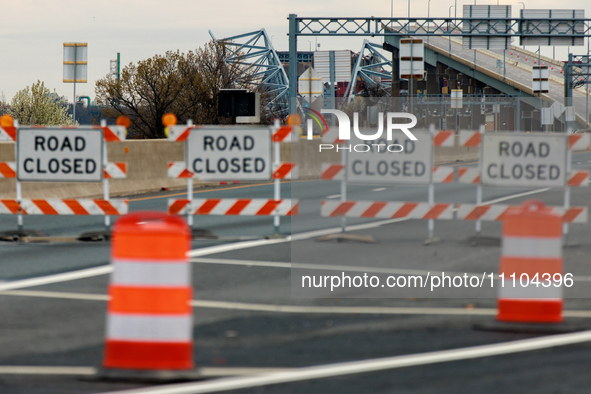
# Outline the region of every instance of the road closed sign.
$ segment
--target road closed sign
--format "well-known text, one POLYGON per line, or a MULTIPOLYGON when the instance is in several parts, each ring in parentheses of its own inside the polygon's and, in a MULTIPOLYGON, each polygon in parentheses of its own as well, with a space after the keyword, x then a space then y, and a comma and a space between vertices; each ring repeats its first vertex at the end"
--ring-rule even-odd
POLYGON ((17 142, 17 177, 18 181, 45 182, 49 181, 72 182, 101 182, 103 177, 102 148, 103 137, 101 129, 85 128, 19 128, 17 142))
MULTIPOLYGON (((393 140, 388 140, 384 137, 376 140, 361 140, 356 136, 352 136, 347 162, 347 178, 349 182, 383 184, 431 184, 433 161, 433 141, 431 132, 412 130, 413 135, 417 138, 416 142, 404 136, 394 135, 393 140)), ((359 130, 363 134, 371 134, 370 131, 359 130)))
POLYGON ((201 180, 219 181, 228 180, 270 180, 272 166, 271 157, 271 136, 269 128, 240 127, 233 126, 231 127, 208 127, 192 129, 187 141, 186 150, 186 164, 189 171, 193 172, 195 177, 201 180))
POLYGON ((482 169, 481 182, 483 186, 498 187, 565 187, 567 180, 567 140, 564 135, 485 133, 482 139, 482 169))

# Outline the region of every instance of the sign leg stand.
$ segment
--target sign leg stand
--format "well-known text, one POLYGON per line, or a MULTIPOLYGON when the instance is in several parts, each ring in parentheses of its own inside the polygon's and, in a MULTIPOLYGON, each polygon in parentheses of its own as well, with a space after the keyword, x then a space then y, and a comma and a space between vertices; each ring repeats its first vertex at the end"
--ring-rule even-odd
MULTIPOLYGON (((193 178, 191 177, 192 178, 187 178, 187 198, 189 201, 189 206, 191 207, 192 206, 193 194, 193 189, 194 187, 193 182, 193 178)), ((192 231, 193 224, 194 220, 192 213, 192 210, 190 209, 187 214, 187 223, 191 230, 192 231)), ((189 146, 188 140, 186 140, 185 143, 185 152, 188 152, 189 146)), ((187 126, 191 126, 194 124, 193 123, 192 119, 188 119, 190 120, 187 120, 187 126)))
MULTIPOLYGON (((193 178, 188 178, 187 181, 187 198, 189 201, 189 206, 193 205, 192 204, 193 196, 193 178)), ((187 215, 187 221, 188 225, 192 230, 193 222, 193 216, 190 210, 187 215)))
MULTIPOLYGON (((434 219, 428 219, 428 238, 425 242, 425 245, 428 245, 433 244, 439 242, 439 238, 435 237, 434 236, 434 219)), ((434 185, 432 182, 428 187, 428 202, 430 206, 433 206, 434 202, 434 185)))
MULTIPOLYGON (((479 206, 482 204, 482 187, 479 183, 477 186, 476 195, 476 205, 479 206)), ((476 237, 479 239, 481 235, 481 220, 477 220, 475 224, 476 237)))
MULTIPOLYGON (((280 156, 280 142, 274 142, 274 162, 277 168, 281 164, 280 156)), ((273 216, 274 237, 279 237, 280 231, 280 217, 278 214, 273 216)), ((280 187, 280 179, 274 179, 274 200, 279 201, 281 198, 280 187)), ((275 125, 277 129, 280 122, 276 121, 275 125)))
MULTIPOLYGON (((104 200, 108 201, 110 193, 109 188, 109 180, 103 177, 103 196, 104 200)), ((108 158, 107 148, 107 144, 103 136, 102 148, 103 148, 102 156, 103 154, 103 168, 105 168, 107 164, 108 158)), ((105 215, 104 219, 104 223, 106 231, 109 231, 110 227, 110 215, 105 215)), ((106 127, 106 120, 101 120, 101 127, 106 127)), ((74 105, 75 107, 75 102, 74 105)))
MULTIPOLYGON (((17 201, 20 205, 22 198, 22 193, 21 184, 17 179, 16 184, 16 195, 17 201)), ((18 232, 21 233, 23 232, 23 215, 18 213, 17 218, 17 224, 18 232)))
MULTIPOLYGON (((346 184, 348 176, 347 171, 347 162, 348 160, 347 149, 344 149, 341 158, 341 162, 344 166, 343 170, 344 174, 343 180, 341 181, 340 188, 340 202, 347 202, 347 184, 346 184)), ((341 220, 341 230, 343 233, 346 232, 346 217, 342 215, 341 220)))
MULTIPOLYGON (((570 186, 566 186, 564 193, 564 205, 565 213, 570 207, 570 186)), ((568 233, 569 227, 567 222, 563 222, 563 246, 566 246, 568 242, 568 233)), ((567 148, 567 175, 571 170, 571 150, 567 148)), ((571 129, 568 130, 571 131, 571 129)))

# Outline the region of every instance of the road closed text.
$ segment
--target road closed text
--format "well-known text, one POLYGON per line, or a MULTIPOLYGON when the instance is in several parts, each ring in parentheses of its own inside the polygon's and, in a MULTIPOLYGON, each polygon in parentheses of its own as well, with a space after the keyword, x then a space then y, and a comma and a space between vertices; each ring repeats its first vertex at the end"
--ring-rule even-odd
POLYGON ((200 180, 266 180, 271 178, 271 140, 269 128, 258 128, 246 127, 242 128, 212 127, 192 130, 187 142, 186 159, 187 168, 200 180))
POLYGON ((520 135, 502 134, 490 134, 483 137, 483 168, 482 181, 485 186, 542 187, 564 187, 566 180, 566 156, 567 148, 565 136, 539 134, 520 135))
POLYGON ((90 129, 85 130, 77 129, 48 129, 19 129, 18 149, 18 179, 24 181, 85 181, 90 182, 102 180, 102 131, 90 129))
POLYGON ((341 147, 340 150, 346 149, 348 156, 347 163, 347 176, 349 181, 364 183, 387 184, 405 183, 412 184, 429 184, 431 180, 433 162, 432 157, 432 137, 430 133, 418 130, 414 132, 417 140, 402 138, 391 140, 379 139, 369 144, 362 144, 353 137, 350 145, 341 147))

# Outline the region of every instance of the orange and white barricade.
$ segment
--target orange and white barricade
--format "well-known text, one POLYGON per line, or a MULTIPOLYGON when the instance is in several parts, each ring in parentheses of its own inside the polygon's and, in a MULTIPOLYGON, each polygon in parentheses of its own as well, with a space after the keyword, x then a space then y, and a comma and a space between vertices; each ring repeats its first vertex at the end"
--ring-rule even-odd
POLYGON ((168 213, 180 215, 217 215, 232 216, 236 215, 243 216, 292 216, 298 214, 299 208, 297 199, 232 199, 227 199, 169 199, 168 204, 168 213))
POLYGON ((560 216, 552 213, 541 201, 530 200, 523 203, 519 208, 511 210, 504 218, 500 264, 500 278, 498 290, 498 308, 497 321, 546 323, 562 321, 563 297, 562 293, 563 273, 562 240, 562 221, 560 216))
POLYGON ((583 150, 587 150, 591 149, 591 134, 586 133, 584 134, 572 134, 568 136, 569 140, 568 141, 568 146, 571 150, 575 151, 583 150))
POLYGON ((480 184, 480 169, 476 167, 458 167, 458 183, 475 184, 480 184))
POLYGON ((433 145, 440 147, 454 147, 455 132, 451 130, 441 130, 434 133, 433 138, 433 145))
POLYGON ((106 162, 103 171, 103 177, 106 179, 122 179, 127 177, 127 162, 106 162))
MULTIPOLYGON (((459 220, 472 220, 495 221, 500 221, 505 220, 506 215, 519 206, 514 206, 503 204, 480 205, 472 204, 457 204, 456 218, 459 220)), ((545 208, 560 216, 564 223, 579 223, 577 224, 587 223, 588 219, 588 208, 583 206, 566 208, 558 206, 550 206, 545 208)))
POLYGON ((128 201, 123 199, 23 199, 19 201, 15 199, 7 199, 5 200, 0 200, 0 214, 37 215, 124 215, 128 213, 128 201))
POLYGON ((110 297, 107 314, 105 353, 103 367, 107 369, 150 370, 185 370, 193 368, 192 309, 190 302, 192 298, 191 267, 187 254, 190 247, 191 235, 189 228, 183 219, 158 212, 138 212, 121 218, 114 225, 112 240, 111 261, 113 268, 108 292, 110 297))
POLYGON ((274 164, 272 176, 273 179, 298 179, 299 175, 299 168, 297 163, 291 163, 283 162, 285 163, 274 164))
POLYGON ((346 201, 342 202, 334 200, 326 200, 321 202, 321 217, 328 217, 374 218, 387 218, 430 219, 453 219, 453 204, 447 203, 436 203, 432 204, 420 202, 398 202, 376 201, 346 201))
POLYGON ((0 162, 0 178, 16 178, 16 163, 14 162, 0 162))
POLYGON ((175 162, 168 162, 168 169, 167 173, 169 178, 191 178, 195 175, 188 170, 184 161, 179 161, 175 162))

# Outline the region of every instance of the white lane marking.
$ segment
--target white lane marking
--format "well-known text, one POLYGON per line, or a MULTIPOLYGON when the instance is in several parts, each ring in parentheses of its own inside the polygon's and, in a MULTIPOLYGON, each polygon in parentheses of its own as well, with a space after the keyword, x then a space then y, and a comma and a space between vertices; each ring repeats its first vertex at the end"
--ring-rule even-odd
MULTIPOLYGON (((401 314, 454 315, 492 315, 496 314, 496 309, 478 308, 473 309, 455 308, 436 308, 394 307, 327 307, 288 305, 235 302, 205 300, 191 300, 191 305, 198 308, 240 310, 251 311, 283 313, 307 313, 330 314, 390 314, 394 315, 401 314)), ((75 300, 108 301, 108 295, 78 293, 39 291, 16 290, 0 293, 0 295, 48 298, 68 299, 75 300)), ((591 311, 588 316, 591 317, 591 311)))
POLYGON ((340 194, 335 194, 337 195, 332 195, 325 197, 328 199, 339 198, 340 196, 340 194))
POLYGON ((375 192, 382 191, 386 190, 387 189, 383 187, 379 188, 376 188, 371 190, 375 192))
POLYGON ((31 374, 36 375, 80 375, 85 376, 97 374, 97 369, 93 367, 77 367, 33 366, 0 366, 0 374, 20 374, 27 375, 31 374))
POLYGON ((493 344, 407 355, 331 364, 301 368, 289 371, 242 377, 224 378, 211 381, 176 384, 111 392, 113 394, 193 394, 208 393, 240 389, 316 379, 326 378, 363 373, 462 360, 504 355, 538 350, 587 342, 591 341, 591 331, 576 332, 493 344))
POLYGON ((197 257, 211 254, 215 254, 230 251, 249 248, 259 246, 264 246, 272 244, 288 242, 292 239, 289 235, 285 238, 271 239, 263 239, 247 241, 238 242, 214 246, 197 249, 189 251, 187 254, 190 257, 197 257))
POLYGON ((47 298, 66 299, 77 300, 100 301, 109 301, 109 296, 105 294, 96 294, 78 293, 66 292, 44 291, 22 290, 11 290, 0 293, 0 295, 17 296, 34 297, 47 298))
POLYGON ((526 192, 519 193, 487 201, 482 203, 482 205, 488 205, 493 204, 499 202, 505 201, 509 199, 517 198, 526 196, 543 192, 550 190, 552 189, 550 188, 541 188, 543 189, 538 189, 526 192))
MULTIPOLYGON (((398 307, 330 306, 325 307, 250 303, 219 301, 191 300, 191 306, 198 308, 240 310, 281 313, 295 313, 342 314, 373 314, 396 315, 464 315, 493 316, 498 312, 493 308, 470 308, 420 307, 398 307)), ((108 301, 108 295, 77 293, 16 290, 0 293, 0 295, 66 299, 98 301, 108 301)), ((591 318, 591 311, 579 310, 563 311, 563 317, 574 318, 591 318)))
MULTIPOLYGON (((90 376, 98 374, 98 369, 94 367, 78 367, 56 366, 0 366, 0 375, 10 374, 27 375, 69 375, 90 376)), ((197 373, 202 377, 221 377, 280 372, 293 371, 295 368, 279 368, 235 367, 204 367, 198 369, 197 373)))
POLYGON ((108 265, 57 274, 8 282, 0 283, 0 292, 3 291, 43 285, 81 279, 102 275, 108 274, 112 272, 112 267, 108 265))
MULTIPOLYGON (((387 268, 339 265, 313 264, 277 262, 229 259, 209 258, 195 258, 190 261, 194 263, 225 265, 236 265, 252 267, 267 267, 274 268, 323 270, 330 271, 342 271, 372 273, 397 274, 402 275, 415 275, 426 276, 427 274, 434 275, 459 275, 478 276, 483 273, 476 273, 448 271, 418 270, 414 270, 394 268, 387 268)), ((591 276, 573 276, 573 281, 580 281, 591 282, 591 276)), ((498 280, 499 276, 495 274, 492 279, 498 280)), ((487 278, 491 277, 487 275, 487 278)))

